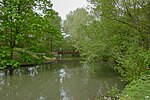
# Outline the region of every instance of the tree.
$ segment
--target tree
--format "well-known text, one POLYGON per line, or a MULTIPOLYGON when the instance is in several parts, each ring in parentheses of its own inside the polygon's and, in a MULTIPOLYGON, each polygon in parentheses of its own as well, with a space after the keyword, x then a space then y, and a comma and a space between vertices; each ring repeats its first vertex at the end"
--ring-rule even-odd
POLYGON ((135 36, 140 34, 142 40, 140 44, 144 47, 148 49, 149 43, 149 39, 146 37, 149 37, 148 31, 149 29, 149 15, 148 17, 149 9, 149 0, 128 0, 130 1, 122 0, 88 0, 96 7, 93 10, 94 14, 99 18, 104 18, 116 21, 123 24, 127 25, 132 28, 136 31, 138 31, 133 35, 135 36))
MULTIPOLYGON (((43 50, 42 52, 47 52, 51 50, 46 48, 50 46, 45 45, 50 41, 49 37, 52 38, 58 38, 61 39, 60 22, 60 18, 56 12, 52 9, 52 5, 50 1, 48 0, 1 0, 0 3, 0 31, 1 35, 0 40, 0 45, 1 49, 0 56, 1 61, 0 62, 0 66, 4 68, 7 67, 17 67, 19 63, 32 63, 35 59, 39 59, 39 57, 35 54, 40 51, 43 50)), ((59 41, 58 39, 56 40, 59 41)))
POLYGON ((83 40, 82 42, 80 41, 77 40, 81 40, 82 37, 82 39, 87 37, 86 36, 85 34, 84 36, 84 32, 81 31, 85 31, 81 28, 83 27, 81 26, 88 25, 92 22, 92 18, 94 18, 90 15, 89 14, 86 10, 87 9, 81 8, 79 8, 75 10, 76 11, 70 12, 67 16, 67 18, 64 22, 63 29, 66 34, 68 34, 70 39, 67 39, 71 41, 69 41, 74 47, 80 49, 77 47, 81 44, 82 45, 83 40))
POLYGON ((82 55, 86 55, 85 56, 88 61, 95 60, 114 60, 117 64, 118 66, 116 67, 122 76, 124 80, 124 81, 129 82, 136 78, 137 78, 146 73, 146 70, 150 64, 149 57, 149 22, 149 0, 94 0, 89 0, 89 1, 92 5, 90 14, 87 14, 91 16, 92 16, 92 19, 87 20, 84 16, 86 15, 78 14, 81 16, 77 16, 77 14, 73 12, 69 16, 64 24, 64 28, 66 32, 70 33, 71 41, 74 41, 74 44, 77 49, 81 51, 82 55), (86 23, 82 24, 79 23, 83 20, 82 18, 86 19, 86 23))
POLYGON ((100 22, 99 26, 103 26, 101 27, 105 29, 104 30, 100 32, 105 38, 105 44, 110 48, 109 53, 107 48, 107 51, 111 57, 112 56, 119 66, 117 68, 118 70, 121 74, 124 80, 129 82, 136 78, 140 77, 141 75, 145 74, 146 69, 149 65, 150 63, 148 59, 150 59, 149 56, 149 9, 149 0, 128 0, 130 1, 122 0, 90 0, 90 1, 94 6, 92 10, 93 14, 100 22), (108 45, 109 42, 109 46, 108 45))

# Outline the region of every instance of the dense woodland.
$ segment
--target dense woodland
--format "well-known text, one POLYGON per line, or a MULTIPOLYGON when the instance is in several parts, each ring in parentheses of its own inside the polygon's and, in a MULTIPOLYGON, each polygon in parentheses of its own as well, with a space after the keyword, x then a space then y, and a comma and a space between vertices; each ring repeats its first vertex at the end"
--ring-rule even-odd
MULTIPOLYGON (((41 63, 43 56, 40 54, 45 53, 52 54, 52 51, 59 50, 61 46, 62 50, 69 50, 75 49, 80 52, 82 57, 88 62, 101 61, 103 60, 108 61, 112 61, 116 64, 115 68, 121 75, 123 81, 129 84, 128 88, 125 90, 124 95, 129 94, 132 96, 128 96, 122 97, 123 99, 133 100, 137 92, 133 92, 129 93, 131 89, 139 92, 137 93, 143 92, 139 87, 144 87, 144 90, 150 86, 150 81, 149 76, 150 72, 150 0, 88 0, 89 4, 88 8, 79 8, 74 11, 70 12, 67 17, 62 26, 61 25, 61 18, 59 17, 57 12, 52 9, 52 3, 48 0, 0 0, 0 53, 0 68, 2 69, 10 67, 11 68, 16 68, 23 63, 41 63), (62 35, 61 28, 67 36, 64 39, 62 35), (136 85, 137 88, 131 87, 136 85)), ((144 92, 144 96, 147 96, 149 92, 144 92)))
POLYGON ((150 4, 149 0, 128 0, 130 1, 122 0, 91 0, 89 1, 92 5, 90 12, 84 8, 80 8, 75 11, 68 14, 67 19, 64 23, 64 31, 69 34, 70 34, 70 41, 73 45, 78 50, 82 53, 83 57, 84 55, 88 61, 97 60, 112 60, 114 61, 119 65, 116 67, 123 77, 127 82, 130 81, 136 77, 134 76, 139 76, 145 73, 146 69, 148 69, 150 65, 150 9, 150 4))
POLYGON ((40 63, 42 59, 41 53, 51 53, 53 49, 57 49, 60 45, 60 41, 62 41, 61 26, 61 19, 58 15, 58 13, 53 10, 51 2, 48 0, 1 0, 0 3, 0 48, 1 46, 0 53, 0 68, 3 69, 9 67, 13 68, 18 66, 23 63, 40 63))
POLYGON ((123 81, 127 83, 131 83, 125 91, 127 91, 123 93, 128 95, 122 100, 137 100, 138 97, 139 100, 143 100, 144 96, 146 97, 150 92, 145 92, 150 90, 150 81, 149 77, 150 73, 150 0, 88 0, 91 5, 87 8, 80 8, 74 11, 69 13, 63 27, 64 31, 70 35, 69 40, 77 50, 81 52, 82 56, 89 62, 105 60, 106 61, 114 61, 116 64, 115 68, 121 75, 123 81))

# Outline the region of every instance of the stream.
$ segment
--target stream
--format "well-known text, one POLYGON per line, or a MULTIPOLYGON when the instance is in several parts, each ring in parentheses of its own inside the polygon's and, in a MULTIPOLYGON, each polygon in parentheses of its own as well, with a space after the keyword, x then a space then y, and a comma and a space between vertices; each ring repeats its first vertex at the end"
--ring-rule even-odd
POLYGON ((113 86, 116 84, 118 89, 122 90, 124 88, 124 84, 120 81, 119 76, 116 71, 114 71, 112 67, 113 65, 112 63, 104 62, 102 62, 94 64, 84 64, 79 61, 75 60, 77 61, 56 62, 58 63, 29 67, 17 69, 13 71, 13 75, 6 75, 6 71, 0 71, 0 100, 95 100, 96 97, 103 96, 106 94, 107 89, 105 83, 107 82, 109 86, 113 86))

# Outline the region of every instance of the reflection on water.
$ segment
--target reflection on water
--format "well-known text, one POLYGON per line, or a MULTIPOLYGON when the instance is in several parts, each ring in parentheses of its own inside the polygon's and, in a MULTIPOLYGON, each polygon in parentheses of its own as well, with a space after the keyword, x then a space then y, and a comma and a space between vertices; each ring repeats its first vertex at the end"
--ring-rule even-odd
POLYGON ((67 92, 64 88, 63 83, 64 80, 67 76, 66 70, 63 68, 59 70, 60 82, 61 87, 60 94, 61 99, 59 100, 70 100, 67 94, 67 92))
POLYGON ((5 74, 4 72, 0 72, 0 92, 2 89, 4 84, 4 80, 5 81, 3 77, 5 74))
POLYGON ((63 80, 66 76, 67 73, 66 73, 64 68, 63 68, 59 70, 60 74, 59 73, 60 79, 60 83, 63 84, 63 80))
POLYGON ((103 84, 106 82, 111 86, 115 85, 113 84, 118 84, 118 88, 122 89, 124 86, 120 81, 116 72, 109 67, 113 65, 112 64, 106 63, 100 63, 92 65, 86 64, 81 64, 77 61, 74 62, 60 63, 48 65, 37 66, 33 67, 23 68, 15 70, 14 71, 12 76, 6 75, 5 76, 5 72, 1 71, 0 72, 0 100, 94 100, 96 96, 97 97, 100 96, 105 95, 106 89, 105 85, 103 84))
POLYGON ((29 74, 29 76, 33 77, 38 74, 38 70, 36 69, 40 66, 36 66, 34 67, 30 67, 28 68, 29 74))

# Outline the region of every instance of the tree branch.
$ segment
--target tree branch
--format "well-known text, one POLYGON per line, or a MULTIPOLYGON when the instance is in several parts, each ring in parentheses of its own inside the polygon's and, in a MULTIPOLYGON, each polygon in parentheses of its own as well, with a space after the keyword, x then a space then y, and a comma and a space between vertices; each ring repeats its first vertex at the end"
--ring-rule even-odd
POLYGON ((112 20, 116 21, 129 26, 135 29, 139 32, 141 32, 141 30, 137 29, 138 28, 129 23, 118 19, 113 18, 103 15, 100 16, 110 19, 111 20, 112 20))

